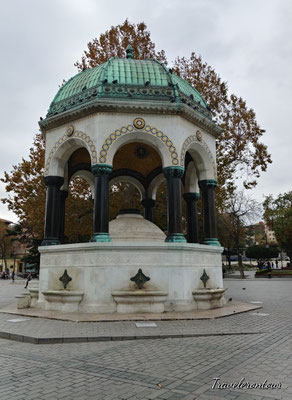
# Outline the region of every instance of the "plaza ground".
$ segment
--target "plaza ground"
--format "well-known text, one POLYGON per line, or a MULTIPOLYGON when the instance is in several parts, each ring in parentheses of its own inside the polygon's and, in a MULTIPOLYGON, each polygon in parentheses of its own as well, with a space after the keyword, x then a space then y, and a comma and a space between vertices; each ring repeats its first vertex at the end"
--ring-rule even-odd
MULTIPOLYGON (((0 313, 0 331, 8 330, 50 336, 57 332, 67 335, 78 336, 82 332, 88 334, 113 334, 122 336, 133 335, 138 331, 149 338, 137 340, 119 340, 103 342, 48 344, 33 344, 4 339, 0 339, 1 350, 0 355, 0 399, 28 400, 89 399, 105 400, 134 399, 151 400, 197 399, 208 400, 218 399, 259 400, 275 399, 292 400, 292 279, 253 279, 251 273, 249 278, 245 280, 230 278, 225 279, 224 284, 228 290, 225 298, 245 302, 262 301, 264 305, 261 309, 218 319, 185 321, 156 321, 157 328, 137 328, 134 322, 85 322, 79 323, 18 316, 0 313), (247 382, 259 384, 263 382, 281 384, 281 389, 212 389, 216 378, 220 378, 220 383, 235 383, 243 379, 247 382), (151 339, 151 335, 179 332, 191 334, 195 337, 151 339), (16 318, 26 320, 21 322, 8 322, 16 318)), ((0 281, 0 309, 14 302, 14 295, 24 292, 22 284, 0 281)))

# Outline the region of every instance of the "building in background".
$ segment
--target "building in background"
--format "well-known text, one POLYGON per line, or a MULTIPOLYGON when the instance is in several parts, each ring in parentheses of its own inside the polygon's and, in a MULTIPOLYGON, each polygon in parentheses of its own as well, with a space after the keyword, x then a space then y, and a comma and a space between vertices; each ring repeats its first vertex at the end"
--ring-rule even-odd
POLYGON ((275 246, 278 244, 275 236, 275 232, 269 228, 267 224, 265 222, 261 221, 259 223, 251 225, 246 227, 245 232, 246 243, 246 247, 257 246, 275 246))
POLYGON ((275 232, 269 228, 269 227, 266 223, 265 226, 265 231, 266 241, 267 245, 276 245, 278 244, 276 239, 275 232))

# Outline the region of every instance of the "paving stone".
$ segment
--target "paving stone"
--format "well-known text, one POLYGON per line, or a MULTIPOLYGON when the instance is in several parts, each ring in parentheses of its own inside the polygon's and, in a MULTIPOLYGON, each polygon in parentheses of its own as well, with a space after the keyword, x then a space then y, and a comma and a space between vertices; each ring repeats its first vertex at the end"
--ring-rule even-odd
MULTIPOLYGON (((73 338, 87 338, 114 336, 134 336, 137 329, 131 322, 80 323, 32 318, 28 321, 17 324, 12 324, 6 321, 12 316, 0 313, 0 331, 24 337, 35 336, 47 340, 47 344, 24 343, 1 338, 0 368, 0 399, 7 400, 84 400, 119 400, 123 399, 140 400, 164 399, 207 400, 292 400, 292 353, 291 280, 272 281, 267 291, 266 281, 248 280, 244 282, 245 291, 241 290, 243 283, 238 280, 229 280, 224 282, 228 289, 229 296, 240 301, 261 300, 263 304, 262 312, 270 315, 266 317, 251 316, 252 312, 234 315, 226 318, 211 320, 181 321, 157 321, 157 330, 161 335, 176 334, 201 334, 196 337, 139 340, 62 343, 49 343, 57 334, 73 338), (239 382, 241 378, 252 383, 262 383, 266 378, 268 382, 282 382, 282 390, 247 390, 221 389, 211 390, 216 377, 225 383, 239 382), (208 336, 214 332, 219 336, 208 336)), ((0 282, 0 306, 9 304, 9 297, 12 302, 19 287, 0 282)), ((151 328, 147 328, 147 334, 152 335, 151 328)))

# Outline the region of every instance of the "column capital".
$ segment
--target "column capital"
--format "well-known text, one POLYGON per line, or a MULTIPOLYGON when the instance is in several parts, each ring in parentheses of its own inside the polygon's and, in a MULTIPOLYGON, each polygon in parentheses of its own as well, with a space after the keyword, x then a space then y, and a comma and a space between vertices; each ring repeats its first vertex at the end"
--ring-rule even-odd
POLYGON ((207 180, 203 180, 199 181, 199 185, 200 189, 204 190, 207 189, 215 189, 217 187, 218 183, 216 179, 205 179, 207 180))
POLYGON ((179 166, 169 166, 171 167, 167 167, 163 168, 163 171, 165 178, 176 177, 176 178, 180 178, 183 176, 184 172, 184 168, 179 166))
POLYGON ((64 178, 59 176, 45 176, 44 179, 45 185, 48 186, 54 186, 58 188, 60 188, 63 184, 64 182, 64 178))
POLYGON ((96 164, 91 166, 91 169, 94 176, 109 176, 112 172, 112 166, 107 164, 96 164))
POLYGON ((187 201, 197 201, 199 199, 200 195, 199 193, 195 192, 187 192, 189 193, 184 193, 183 196, 184 200, 187 201))

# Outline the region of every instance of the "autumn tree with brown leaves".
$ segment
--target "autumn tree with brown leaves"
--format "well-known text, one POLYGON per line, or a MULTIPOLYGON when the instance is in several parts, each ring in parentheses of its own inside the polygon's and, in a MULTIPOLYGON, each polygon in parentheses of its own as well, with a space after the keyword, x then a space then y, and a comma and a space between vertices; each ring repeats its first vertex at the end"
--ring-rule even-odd
POLYGON ((247 107, 246 102, 240 97, 233 94, 229 95, 227 85, 211 67, 193 52, 189 59, 182 57, 175 60, 174 67, 174 71, 198 90, 203 96, 207 102, 212 112, 214 120, 224 130, 217 140, 217 158, 218 180, 217 205, 220 211, 224 211, 226 205, 225 202, 233 194, 236 187, 236 180, 240 177, 246 190, 256 186, 261 171, 266 171, 268 164, 272 162, 266 146, 260 140, 265 131, 261 129, 256 120, 256 116, 254 110, 247 107))
POLYGON ((111 29, 102 34, 87 44, 88 49, 84 51, 81 61, 78 61, 74 64, 80 72, 81 70, 95 67, 107 61, 109 58, 114 57, 125 58, 125 50, 129 44, 133 49, 133 58, 140 59, 155 58, 164 63, 167 64, 167 59, 163 50, 158 52, 155 51, 155 45, 152 41, 149 32, 145 23, 132 24, 126 19, 123 24, 115 27, 112 26, 111 29))
MULTIPOLYGON (((241 177, 244 181, 244 186, 249 189, 255 186, 262 170, 265 171, 271 159, 266 146, 260 141, 264 132, 257 123, 254 110, 247 107, 246 103, 242 98, 228 92, 227 83, 223 81, 214 69, 193 52, 189 58, 182 57, 175 60, 173 64, 173 71, 194 86, 204 97, 212 111, 214 120, 224 129, 217 141, 217 153, 218 175, 217 205, 220 212, 226 207, 226 201, 233 196, 236 186, 236 178, 241 177)), ((20 221, 25 221, 31 228, 34 236, 42 237, 43 232, 45 200, 45 186, 43 181, 44 143, 41 135, 37 135, 34 142, 34 146, 30 150, 29 160, 24 160, 18 165, 13 167, 11 174, 6 172, 2 180, 6 185, 8 197, 2 200, 19 217, 20 221)), ((106 61, 113 56, 124 57, 126 47, 131 44, 136 59, 156 58, 167 64, 166 54, 163 50, 157 51, 145 23, 132 24, 127 19, 123 24, 113 27, 88 43, 87 48, 79 61, 74 64, 80 70, 94 67, 106 61)), ((75 198, 72 192, 66 203, 67 212, 66 225, 66 233, 69 240, 84 240, 91 233, 92 225, 89 221, 92 216, 92 201, 87 187, 77 180, 75 187, 75 198), (81 232, 77 238, 76 232, 81 232)), ((123 192, 113 194, 117 202, 123 201, 123 192)))
MULTIPOLYGON (((28 160, 22 159, 22 162, 14 166, 10 173, 5 172, 1 181, 5 183, 8 196, 1 201, 7 205, 9 210, 13 211, 18 217, 20 223, 24 228, 27 235, 33 240, 42 238, 44 230, 46 190, 43 177, 44 172, 45 143, 41 134, 37 134, 35 138, 29 154, 28 160)), ((65 231, 66 241, 73 242, 80 242, 89 240, 92 233, 92 223, 93 207, 91 195, 87 183, 82 179, 77 177, 71 181, 69 193, 66 203, 66 216, 65 231)))
MULTIPOLYGON (((244 99, 233 94, 229 94, 227 83, 223 81, 213 68, 203 61, 201 56, 193 52, 189 58, 183 57, 176 58, 173 64, 173 71, 187 81, 199 91, 207 102, 212 112, 214 120, 224 130, 217 140, 217 157, 218 177, 217 206, 219 211, 223 211, 225 206, 225 200, 232 196, 236 187, 236 182, 238 178, 242 179, 245 188, 250 189, 256 185, 261 172, 266 171, 271 158, 266 146, 261 142, 261 138, 265 131, 258 124, 254 110, 248 107, 244 99)), ((132 24, 127 20, 123 24, 115 27, 89 42, 80 62, 78 60, 75 64, 79 70, 94 67, 104 62, 113 56, 124 57, 126 48, 130 43, 134 51, 134 59, 157 58, 167 64, 166 56, 164 50, 156 52, 155 45, 151 40, 150 33, 144 23, 132 24)))
POLYGON ((10 237, 9 237, 8 233, 10 222, 2 219, 0 219, 0 251, 2 263, 2 267, 0 271, 6 270, 8 266, 7 265, 7 260, 11 255, 13 244, 10 237))
POLYGON ((44 169, 44 155, 45 151, 44 140, 41 134, 37 134, 34 138, 33 145, 30 149, 28 160, 22 159, 21 163, 13 166, 10 173, 4 171, 4 177, 0 180, 5 183, 8 196, 1 201, 8 206, 8 209, 14 212, 18 218, 20 223, 24 223, 30 230, 30 236, 42 238, 44 227, 44 217, 46 190, 43 177, 44 169))

